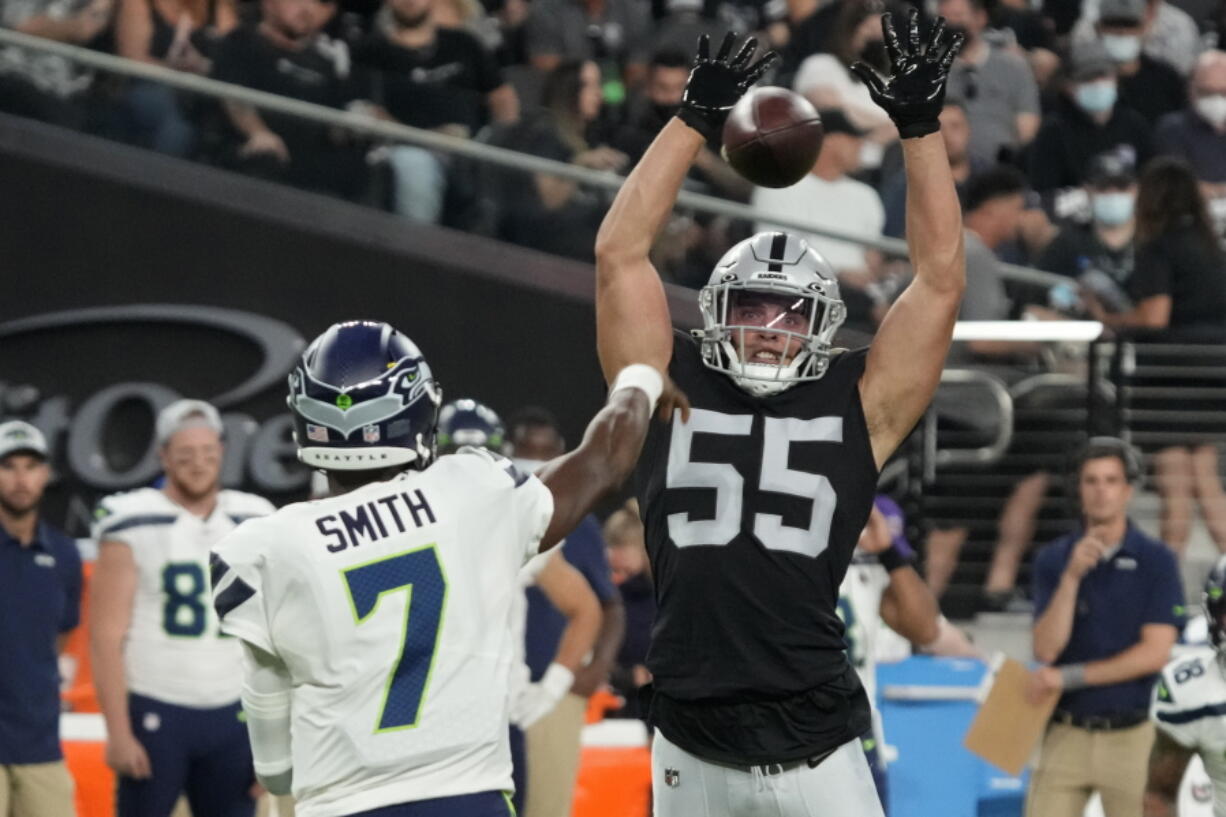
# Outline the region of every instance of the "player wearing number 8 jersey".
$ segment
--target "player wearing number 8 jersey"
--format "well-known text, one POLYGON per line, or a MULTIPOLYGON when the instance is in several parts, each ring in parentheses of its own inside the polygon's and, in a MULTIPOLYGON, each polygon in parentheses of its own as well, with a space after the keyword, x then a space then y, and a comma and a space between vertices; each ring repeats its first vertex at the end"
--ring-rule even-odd
POLYGON ((104 498, 99 505, 92 533, 101 546, 92 588, 91 636, 96 684, 108 731, 107 760, 118 776, 117 817, 169 817, 181 793, 187 795, 195 814, 234 817, 255 814, 252 786, 255 782, 245 728, 239 718, 241 648, 236 640, 223 637, 210 604, 208 561, 210 548, 247 519, 272 513, 273 506, 258 496, 219 488, 222 450, 221 421, 214 407, 200 401, 182 400, 160 412, 155 430, 167 479, 162 489, 146 488, 104 498))
POLYGON ((878 471, 925 410, 938 383, 965 280, 960 211, 938 124, 947 72, 960 40, 946 36, 941 21, 923 42, 914 15, 905 44, 885 17, 883 28, 894 71, 888 79, 858 65, 872 96, 899 125, 908 181, 907 234, 915 277, 885 318, 870 350, 834 350, 832 341, 845 313, 833 271, 803 240, 785 233, 762 233, 732 248, 717 265, 699 299, 705 327, 693 336, 673 332, 663 289, 648 256, 693 158, 763 68, 752 64, 753 41, 732 59, 731 36, 713 59, 702 41, 678 116, 663 129, 620 191, 597 237, 597 330, 600 359, 608 377, 632 359, 667 369, 695 406, 690 422, 652 427, 636 476, 659 607, 648 664, 656 687, 650 715, 658 733, 653 749, 655 812, 660 817, 756 815, 847 817, 882 813, 857 739, 869 729, 868 701, 846 657, 836 605, 839 587, 872 503, 878 471))
POLYGON ((627 366, 578 449, 545 465, 537 478, 485 449, 467 448, 435 460, 436 423, 441 393, 421 352, 404 335, 382 323, 357 322, 335 325, 313 342, 290 378, 290 396, 300 460, 329 474, 333 497, 290 506, 241 528, 215 548, 212 572, 214 603, 224 631, 242 639, 246 661, 243 693, 257 775, 276 794, 292 788, 299 817, 505 817, 511 813, 504 794, 512 788, 508 730, 510 671, 516 652, 513 612, 520 570, 529 559, 571 531, 600 497, 627 477, 638 455, 656 397, 668 412, 679 399, 657 371, 627 366))

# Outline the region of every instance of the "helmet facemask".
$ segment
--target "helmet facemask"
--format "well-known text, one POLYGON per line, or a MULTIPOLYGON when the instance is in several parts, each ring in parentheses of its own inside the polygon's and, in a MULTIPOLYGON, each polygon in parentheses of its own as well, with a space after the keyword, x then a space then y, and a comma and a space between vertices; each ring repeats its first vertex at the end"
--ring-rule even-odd
POLYGON ((728 374, 739 387, 756 396, 769 396, 783 391, 798 383, 820 379, 828 369, 834 334, 845 319, 846 309, 840 298, 830 296, 817 281, 802 287, 791 281, 741 280, 729 275, 731 280, 710 284, 701 290, 699 302, 704 324, 701 340, 703 361, 708 367, 728 374), (777 362, 760 358, 763 351, 781 353, 777 362))

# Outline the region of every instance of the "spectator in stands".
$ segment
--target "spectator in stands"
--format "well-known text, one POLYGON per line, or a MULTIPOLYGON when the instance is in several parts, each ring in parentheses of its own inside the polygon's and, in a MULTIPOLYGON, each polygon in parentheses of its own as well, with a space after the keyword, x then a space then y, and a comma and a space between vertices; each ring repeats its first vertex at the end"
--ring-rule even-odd
POLYGON ((1155 139, 1157 152, 1182 158, 1190 164, 1205 193, 1211 196, 1226 195, 1226 51, 1210 50, 1198 57, 1190 82, 1191 105, 1184 110, 1167 115, 1159 122, 1155 139))
MULTIPOLYGON (((1005 291, 1002 273, 993 249, 1016 238, 1025 211, 1027 187, 1025 179, 1020 172, 1009 166, 1000 166, 975 177, 968 186, 964 206, 967 282, 959 313, 959 320, 1005 320, 1010 316, 1011 304, 1005 291)), ((998 342, 974 341, 967 345, 974 353, 991 355, 1004 348, 998 342)))
POLYGON ((646 65, 651 46, 651 29, 648 5, 640 0, 533 0, 526 26, 526 42, 531 66, 542 72, 552 72, 567 61, 594 60, 605 74, 607 82, 634 88, 640 85, 646 73, 646 65))
MULTIPOLYGON (((662 13, 652 22, 653 30, 650 40, 650 52, 655 53, 664 50, 674 50, 691 51, 700 36, 706 35, 712 42, 719 42, 730 28, 729 24, 716 18, 714 4, 699 0, 659 0, 651 5, 660 7, 662 13)), ((740 35, 748 32, 732 27, 740 35)))
POLYGON ((1171 341, 1222 340, 1226 329, 1226 260, 1208 216, 1204 200, 1192 171, 1184 161, 1162 156, 1147 166, 1141 177, 1137 195, 1136 254, 1135 271, 1127 286, 1134 305, 1129 311, 1111 312, 1090 292, 1083 293, 1089 313, 1114 330, 1155 330, 1171 341))
MULTIPOLYGON (((1146 0, 1147 4, 1142 45, 1144 53, 1173 67, 1182 75, 1188 75, 1201 48, 1200 33, 1194 20, 1185 12, 1166 0, 1146 0)), ((1086 2, 1082 8, 1083 13, 1072 32, 1073 43, 1095 39, 1096 34, 1094 25, 1098 18, 1099 3, 1086 2)), ((1075 5, 1064 0, 1057 1, 1068 6, 1075 5)))
MULTIPOLYGON (((122 57, 202 75, 210 73, 212 55, 219 39, 237 26, 237 15, 233 0, 120 0, 115 29, 116 51, 122 57)), ((157 82, 132 79, 124 90, 121 103, 129 141, 173 156, 186 156, 195 148, 196 132, 184 108, 184 100, 173 88, 157 82)))
MULTIPOLYGON (((1132 165, 1121 157, 1110 153, 1096 157, 1091 166, 1086 185, 1092 216, 1088 224, 1071 223, 1062 228, 1039 258, 1037 266, 1041 269, 1067 276, 1092 292, 1107 311, 1120 312, 1133 306, 1127 290, 1134 268, 1135 203, 1137 194, 1136 177, 1132 165)), ((1061 302, 1057 297, 1056 307, 1072 311, 1075 304, 1061 302)))
MULTIPOLYGON (((92 85, 93 73, 66 58, 44 52, 35 52, 13 46, 0 46, 0 111, 40 120, 67 127, 80 127, 87 122, 88 114, 85 91, 92 85)), ((113 15, 113 0, 91 0, 87 3, 71 4, 53 0, 3 0, 0 4, 0 25, 23 33, 76 45, 87 45, 99 37, 111 22, 113 15)))
POLYGON ((0 631, 6 654, 5 669, 0 675, 0 808, 5 817, 75 817, 73 782, 64 764, 59 735, 60 681, 57 657, 69 633, 79 625, 82 567, 75 542, 40 518, 40 503, 51 475, 45 438, 37 428, 20 420, 0 424, 0 631))
POLYGON ((793 82, 794 90, 805 96, 819 108, 839 108, 859 128, 866 132, 861 164, 870 167, 880 166, 884 146, 897 140, 897 131, 885 111, 872 101, 868 88, 848 70, 853 63, 862 61, 884 72, 888 70, 880 18, 883 9, 881 3, 849 0, 844 2, 834 20, 823 52, 808 56, 800 65, 793 82))
POLYGON ((1140 113, 1151 125, 1164 115, 1180 109, 1186 102, 1185 80, 1169 63, 1152 57, 1142 52, 1142 41, 1147 5, 1146 0, 1102 0, 1097 28, 1102 44, 1116 67, 1118 79, 1118 95, 1121 102, 1140 113))
MULTIPOLYGON (((582 573, 601 603, 602 621, 590 662, 576 672, 571 692, 552 712, 525 730, 528 777, 525 817, 569 817, 580 755, 580 737, 588 697, 609 680, 624 633, 625 616, 621 598, 613 584, 598 522, 590 516, 558 546, 568 562, 582 573)), ((521 470, 534 471, 546 461, 565 453, 566 447, 558 423, 550 413, 536 407, 519 411, 508 424, 509 452, 521 470)), ((529 588, 525 656, 534 682, 540 679, 555 654, 566 621, 536 588, 529 588)))
MULTIPOLYGON (((772 229, 770 217, 795 219, 803 218, 821 227, 867 237, 880 237, 885 215, 880 198, 872 187, 849 176, 860 167, 861 143, 865 134, 839 108, 820 111, 825 131, 822 149, 810 173, 798 183, 786 188, 756 188, 751 202, 764 218, 755 226, 758 231, 772 229)), ((828 260, 840 277, 841 291, 848 306, 848 323, 875 327, 875 312, 883 306, 872 292, 882 265, 881 253, 848 241, 801 233, 808 243, 828 260)))
MULTIPOLYGON (((213 78, 300 100, 342 109, 368 97, 368 91, 354 76, 346 43, 331 40, 320 33, 335 8, 332 3, 313 0, 261 0, 262 19, 255 27, 241 26, 230 33, 221 43, 214 59, 213 78)), ((364 149, 350 135, 294 117, 256 109, 246 104, 226 101, 223 107, 239 141, 225 159, 244 171, 356 200, 367 193, 368 175, 364 149)))
MULTIPOLYGON (((692 59, 687 51, 666 48, 653 54, 643 92, 635 97, 630 107, 631 121, 618 130, 611 141, 613 147, 626 154, 632 163, 637 163, 657 134, 679 109, 686 82, 689 76, 692 59)), ((690 180, 699 191, 712 193, 743 201, 748 199, 754 187, 737 173, 719 156, 720 140, 717 134, 697 155, 690 172, 690 180)))
POLYGON ((1034 189, 1043 192, 1082 186, 1093 156, 1109 151, 1120 151, 1140 166, 1153 154, 1150 126, 1140 114, 1118 101, 1116 66, 1099 40, 1076 44, 1071 57, 1065 91, 1056 111, 1047 117, 1028 153, 1029 180, 1034 189))
POLYGON ((1032 71, 1023 58, 992 45, 983 35, 988 23, 986 0, 940 0, 938 7, 952 29, 964 31, 967 39, 956 61, 949 80, 949 92, 965 101, 971 128, 971 153, 986 162, 993 163, 1001 159, 1003 151, 1014 156, 1034 138, 1040 123, 1039 93, 1032 71))
POLYGON ((623 708, 616 713, 616 717, 645 718, 647 713, 639 699, 639 690, 652 680, 646 665, 646 658, 656 611, 656 605, 643 528, 636 501, 632 500, 609 516, 603 527, 613 581, 617 585, 625 610, 626 624, 625 635, 610 682, 613 688, 625 701, 623 708))
MULTIPOLYGON (((566 61, 547 76, 543 93, 544 109, 512 128, 499 143, 514 150, 598 170, 623 171, 628 163, 628 157, 620 151, 602 144, 592 145, 589 140, 593 125, 600 116, 602 101, 600 70, 594 62, 566 61)), ((527 184, 523 173, 500 174, 501 237, 514 243, 582 260, 593 260, 595 237, 603 212, 602 199, 574 182, 546 174, 534 173, 527 184)))
MULTIPOLYGON (((355 48, 354 61, 371 71, 371 98, 395 120, 415 127, 434 130, 465 138, 475 135, 489 119, 506 125, 518 120, 519 106, 515 89, 506 82, 493 54, 472 34, 464 30, 439 26, 434 19, 436 0, 387 0, 376 20, 376 31, 355 48)), ((401 144, 390 147, 390 160, 394 176, 393 206, 398 213, 414 221, 436 223, 442 214, 447 183, 447 157, 423 147, 401 144)))
POLYGON ((1167 547, 1142 533, 1126 516, 1140 467, 1137 454, 1124 442, 1114 438, 1092 438, 1076 459, 1070 478, 1075 481, 1083 521, 1079 529, 1048 544, 1036 556, 1033 573, 1034 613, 1034 656, 1045 665, 1030 674, 1027 693, 1034 703, 1059 693, 1060 698, 1042 744, 1038 765, 1031 779, 1026 813, 1038 817, 1081 817, 1088 800, 1095 790, 1102 796, 1104 812, 1112 817, 1141 817, 1149 753, 1155 734, 1147 716, 1153 679, 1168 659, 1183 618, 1183 591, 1175 558, 1167 547))
MULTIPOLYGON (((1110 313, 1091 293, 1083 296, 1091 316, 1118 331, 1150 330, 1169 342, 1226 342, 1226 259, 1210 223, 1204 201, 1191 170, 1183 161, 1161 156, 1143 171, 1137 195, 1136 268, 1127 288, 1135 306, 1123 312, 1110 313)), ((1206 524, 1219 549, 1226 553, 1226 500, 1218 471, 1218 452, 1215 444, 1202 442, 1164 447, 1153 456, 1157 488, 1162 498, 1162 538, 1179 553, 1189 538, 1194 499, 1199 502, 1206 524)))
POLYGON ((991 28, 1006 29, 1012 31, 1018 47, 1028 54, 1039 48, 1053 55, 1056 48, 1055 26, 1050 19, 1032 7, 1029 0, 1000 0, 993 6, 989 6, 991 28))

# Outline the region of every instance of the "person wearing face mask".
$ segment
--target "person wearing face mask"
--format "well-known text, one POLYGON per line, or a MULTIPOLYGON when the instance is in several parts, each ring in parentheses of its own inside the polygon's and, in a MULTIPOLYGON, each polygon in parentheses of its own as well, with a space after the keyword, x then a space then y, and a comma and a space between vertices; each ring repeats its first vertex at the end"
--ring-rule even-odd
POLYGON ((1142 53, 1142 43, 1146 25, 1146 0, 1102 0, 1097 30, 1105 50, 1116 65, 1119 99, 1142 115, 1152 124, 1165 114, 1178 110, 1186 104, 1185 81, 1169 63, 1142 53))
POLYGON ((1153 153, 1150 126, 1140 114, 1118 100, 1116 66, 1101 41, 1075 44, 1068 63, 1065 91, 1055 111, 1047 117, 1028 153, 1028 173, 1032 187, 1041 193, 1082 186, 1093 157, 1107 151, 1116 151, 1133 159, 1136 165, 1144 164, 1153 153))
POLYGON ((1127 294, 1126 285, 1134 269, 1134 248, 1136 181, 1134 168, 1126 161, 1113 153, 1094 158, 1086 187, 1091 204, 1092 218, 1089 224, 1071 224, 1064 227, 1043 252, 1037 263, 1038 268, 1077 279, 1081 285, 1094 292, 1105 307, 1114 312, 1131 308, 1132 302, 1127 294))
POLYGON ((1031 68, 1023 58, 994 45, 983 36, 990 20, 985 0, 939 0, 938 9, 952 31, 965 33, 966 41, 950 75, 950 93, 965 101, 971 129, 970 152, 981 160, 995 164, 1003 153, 1016 153, 1034 138, 1040 123, 1039 93, 1031 68))
POLYGON ((1212 50, 1204 53, 1198 59, 1190 81, 1191 104, 1183 110, 1168 115, 1160 121, 1155 136, 1158 153, 1179 157, 1188 162, 1207 196, 1226 196, 1226 51, 1212 50))
MULTIPOLYGON (((1145 0, 1145 24, 1142 36, 1142 51, 1153 58, 1168 63, 1184 77, 1190 72, 1197 55, 1202 51, 1201 38, 1197 23, 1190 14, 1179 7, 1180 3, 1167 2, 1163 0, 1145 0)), ((1083 0, 1080 4, 1062 0, 1054 0, 1059 4, 1076 8, 1079 4, 1081 15, 1070 34, 1073 44, 1097 39, 1096 23, 1101 16, 1108 16, 1101 8, 1110 4, 1105 0, 1083 0)))
POLYGON ((793 82, 793 90, 807 97, 817 108, 841 108, 857 128, 867 133, 861 148, 860 166, 872 169, 880 165, 885 146, 895 141, 898 136, 885 111, 872 101, 868 87, 850 72, 850 66, 859 60, 882 70, 886 64, 886 54, 879 19, 886 6, 878 0, 847 0, 840 9, 826 40, 824 51, 807 57, 800 65, 793 82))

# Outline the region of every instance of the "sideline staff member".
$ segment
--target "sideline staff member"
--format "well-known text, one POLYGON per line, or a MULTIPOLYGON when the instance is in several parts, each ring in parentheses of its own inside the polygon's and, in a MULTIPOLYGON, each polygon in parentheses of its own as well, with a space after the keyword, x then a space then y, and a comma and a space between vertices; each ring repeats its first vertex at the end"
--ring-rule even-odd
POLYGON ((1139 457, 1127 443, 1114 437, 1092 437, 1077 459, 1073 474, 1080 502, 1083 527, 1045 546, 1036 557, 1034 567, 1034 654, 1044 664, 1029 676, 1029 694, 1036 700, 1055 690, 1063 692, 1042 744, 1038 766, 1032 778, 1026 809, 1027 817, 1080 817, 1092 792, 1100 792, 1105 812, 1112 817, 1140 817, 1154 728, 1147 715, 1154 678, 1169 658, 1183 615, 1182 589, 1175 557, 1168 547, 1140 532, 1126 515, 1140 469, 1139 457))
POLYGON ((0 677, 0 814, 4 817, 74 817, 74 784, 64 764, 59 737, 60 698, 57 654, 69 632, 78 626, 82 576, 81 560, 74 541, 39 518, 39 507, 50 476, 46 439, 37 428, 20 420, 0 424, 0 639, 6 658, 0 677))

